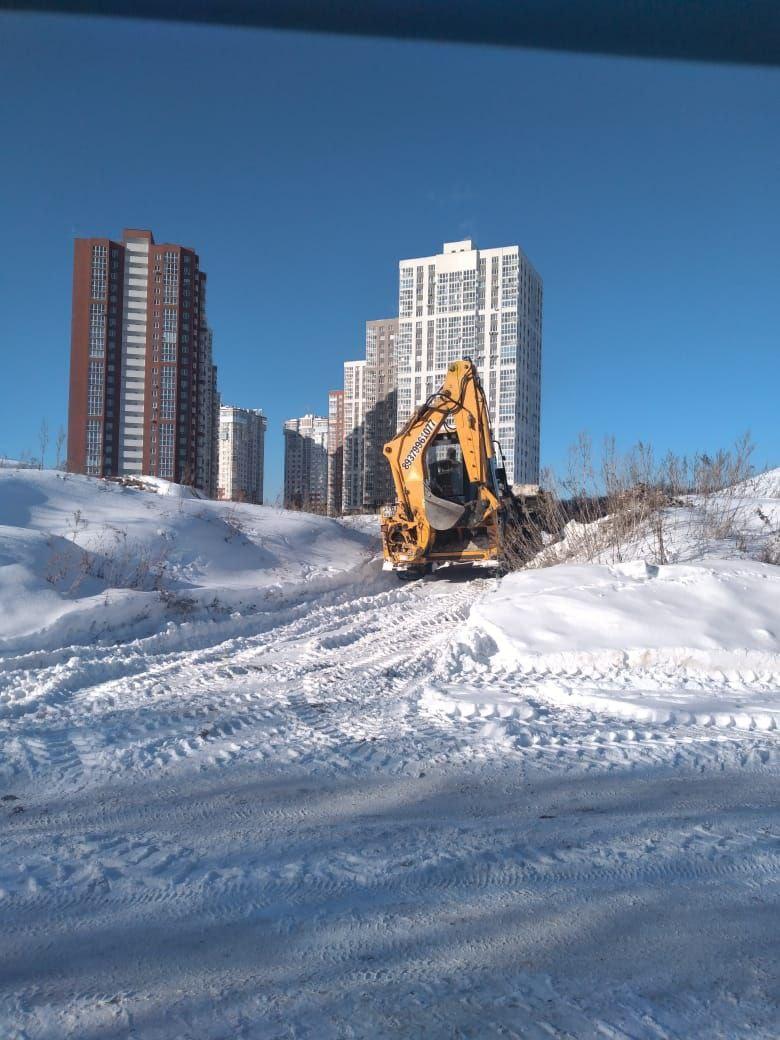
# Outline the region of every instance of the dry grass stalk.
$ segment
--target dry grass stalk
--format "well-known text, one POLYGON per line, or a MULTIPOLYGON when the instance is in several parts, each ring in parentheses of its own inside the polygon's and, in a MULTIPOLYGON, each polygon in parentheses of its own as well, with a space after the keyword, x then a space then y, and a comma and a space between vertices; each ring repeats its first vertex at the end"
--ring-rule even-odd
POLYGON ((541 476, 545 494, 523 515, 509 519, 505 533, 503 554, 506 569, 547 566, 570 560, 615 563, 638 557, 659 565, 668 564, 670 536, 676 533, 702 551, 714 541, 731 540, 742 552, 748 549, 745 518, 744 482, 755 473, 751 462, 754 446, 748 434, 740 438, 731 450, 697 455, 691 460, 670 452, 658 461, 651 446, 641 442, 625 453, 618 452, 614 438, 607 438, 597 461, 590 438, 583 433, 571 450, 565 478, 559 480, 549 471, 541 476))

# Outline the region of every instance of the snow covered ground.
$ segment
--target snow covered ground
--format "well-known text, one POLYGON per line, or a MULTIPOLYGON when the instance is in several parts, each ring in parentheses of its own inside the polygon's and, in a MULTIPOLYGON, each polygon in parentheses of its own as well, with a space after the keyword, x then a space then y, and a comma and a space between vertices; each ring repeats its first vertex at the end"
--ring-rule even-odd
MULTIPOLYGON (((440 575, 406 585, 383 573, 376 558, 375 521, 343 525, 321 518, 146 492, 48 473, 4 471, 0 484, 0 1035, 15 1038, 311 1038, 766 1038, 778 1036, 780 648, 780 569, 726 548, 658 568, 642 561, 565 565, 492 579, 440 575)), ((744 494, 766 516, 780 521, 780 502, 765 484, 744 494)))
POLYGON ((359 530, 349 531, 332 520, 308 514, 198 499, 188 489, 152 478, 143 478, 157 493, 88 478, 45 471, 4 471, 0 480, 0 652, 58 648, 76 642, 101 640, 111 642, 153 632, 184 612, 197 617, 217 617, 233 610, 251 611, 270 597, 282 595, 286 585, 306 580, 324 589, 336 585, 367 557, 370 535, 359 530))

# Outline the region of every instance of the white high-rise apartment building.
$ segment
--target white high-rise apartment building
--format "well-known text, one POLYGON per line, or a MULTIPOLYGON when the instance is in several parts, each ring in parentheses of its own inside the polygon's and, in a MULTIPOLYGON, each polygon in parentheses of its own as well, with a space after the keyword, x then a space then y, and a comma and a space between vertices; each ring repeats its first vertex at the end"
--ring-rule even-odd
POLYGON ((398 394, 397 428, 401 429, 416 407, 441 384, 450 361, 469 357, 476 363, 487 396, 493 430, 505 455, 509 483, 537 483, 539 478, 542 312, 542 280, 518 245, 480 251, 471 240, 445 243, 441 255, 404 260, 399 263, 399 324, 396 346, 398 394))
POLYGON ((219 469, 217 498, 259 504, 263 504, 264 439, 267 421, 261 410, 240 408, 231 406, 221 406, 219 413, 219 469))
POLYGON ((124 391, 121 401, 119 418, 120 472, 127 474, 140 474, 143 470, 144 428, 148 309, 149 260, 151 236, 130 234, 125 235, 125 259, 122 332, 122 368, 124 391))
POLYGON ((286 420, 283 427, 285 442, 284 473, 284 507, 314 512, 327 512, 328 462, 328 442, 329 420, 325 417, 308 414, 302 417, 286 420))
POLYGON ((365 457, 365 422, 370 393, 369 381, 372 373, 365 360, 344 362, 344 440, 343 461, 342 512, 359 511, 363 506, 363 481, 365 457))

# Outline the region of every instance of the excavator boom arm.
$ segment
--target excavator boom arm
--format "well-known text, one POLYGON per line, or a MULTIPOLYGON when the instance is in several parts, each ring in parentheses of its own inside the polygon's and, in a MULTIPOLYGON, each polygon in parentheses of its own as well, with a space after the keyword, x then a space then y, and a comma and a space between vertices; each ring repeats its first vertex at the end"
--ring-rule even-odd
POLYGON ((448 417, 457 433, 469 479, 473 484, 488 485, 492 483, 490 464, 494 454, 486 399, 477 373, 471 361, 465 360, 452 363, 441 387, 419 407, 396 437, 385 445, 385 455, 390 465, 398 500, 410 509, 409 479, 422 479, 424 452, 447 423, 448 417))

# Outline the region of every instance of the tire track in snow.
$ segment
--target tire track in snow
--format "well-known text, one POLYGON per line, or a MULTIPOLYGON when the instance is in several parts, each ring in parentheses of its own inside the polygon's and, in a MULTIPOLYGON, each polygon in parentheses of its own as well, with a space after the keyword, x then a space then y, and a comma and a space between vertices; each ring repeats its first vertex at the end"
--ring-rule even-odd
MULTIPOLYGON (((74 822, 71 836, 56 830, 53 851, 27 858, 21 871, 0 880, 7 898, 12 896, 22 933, 32 910, 46 908, 50 911, 32 930, 41 935, 56 916, 88 903, 91 912, 155 912, 159 904, 178 917, 192 911, 218 919, 253 908, 282 907, 284 916, 304 920, 313 907, 324 913, 329 903, 351 898, 370 907, 409 900, 429 908, 450 898, 462 902, 482 892, 542 893, 553 886, 629 888, 743 880, 758 885, 777 877, 780 866, 780 835, 766 827, 751 828, 741 814, 726 816, 717 824, 677 825, 660 830, 652 818, 618 840, 606 832, 599 816, 577 808, 547 823, 525 819, 522 829, 502 807, 487 836, 483 827, 472 821, 454 827, 430 808, 421 819, 412 815, 389 854, 381 839, 385 824, 367 819, 358 805, 354 821, 347 817, 337 844, 323 838, 316 809, 295 818, 250 807, 244 818, 252 832, 264 832, 271 851, 246 852, 242 831, 234 832, 219 803, 202 816, 191 802, 165 821, 169 831, 204 835, 218 819, 226 842, 216 842, 206 853, 195 844, 177 844, 159 833, 139 831, 137 816, 129 823, 120 805, 114 812, 88 810, 84 823, 74 822), (587 826, 581 837, 570 830, 572 822, 587 826)), ((16 837, 23 846, 26 829, 33 836, 40 824, 32 820, 19 828, 16 837)))
MULTIPOLYGON (((671 822, 659 837, 649 823, 639 832, 630 817, 619 836, 589 812, 543 821, 516 811, 533 772, 582 778, 641 765, 722 765, 773 738, 771 733, 714 733, 698 727, 627 725, 576 705, 553 705, 507 676, 503 693, 528 707, 529 717, 502 720, 431 713, 422 701, 426 684, 446 678, 447 645, 487 583, 432 582, 375 590, 354 599, 332 595, 293 616, 282 610, 277 627, 151 655, 146 675, 116 656, 113 671, 99 653, 66 673, 53 664, 44 715, 17 716, 19 777, 33 773, 52 804, 52 824, 32 806, 7 827, 18 871, 6 878, 5 923, 19 949, 36 951, 43 979, 25 1000, 58 999, 59 988, 46 974, 69 966, 47 961, 46 946, 89 942, 90 929, 183 929, 193 920, 222 936, 228 952, 243 929, 260 921, 263 939, 319 989, 386 982, 397 995, 412 981, 435 996, 443 973, 473 972, 484 960, 517 955, 509 936, 491 934, 490 921, 509 917, 521 901, 543 914, 547 903, 583 893, 594 902, 662 889, 666 899, 712 889, 764 891, 779 875, 776 835, 749 830, 749 819, 725 817, 710 831, 671 822), (473 790, 484 770, 505 770, 507 790, 473 790), (259 782, 270 773, 289 787, 277 796, 259 782), (505 727, 506 745, 484 731, 497 721, 505 727), (430 941, 443 922, 450 931, 442 946, 430 941), (348 786, 343 797, 329 789, 340 777, 348 786), (89 677, 94 666, 98 678, 79 688, 77 674, 89 677), (446 776, 449 802, 437 802, 446 776), (457 783, 452 776, 466 765, 471 770, 457 783)), ((509 988, 500 991, 547 1024, 548 996, 527 996, 524 1002, 509 988)), ((461 674, 482 693, 496 687, 495 675, 461 674)), ((627 1002, 626 1021, 643 1022, 635 996, 627 1002)), ((613 1036, 650 1036, 649 1025, 628 1033, 612 1022, 613 1036)), ((424 1003, 420 1014, 431 1036, 432 1008, 424 1003)), ((456 1000, 472 999, 466 987, 456 1000)))
POLYGON ((353 703, 355 691, 371 700, 374 685, 386 682, 388 671, 409 676, 429 664, 429 647, 441 645, 454 618, 461 619, 478 590, 477 585, 450 584, 448 594, 463 606, 441 611, 438 596, 422 588, 395 586, 354 599, 345 592, 301 616, 283 617, 275 629, 232 639, 194 651, 166 652, 147 661, 144 673, 138 675, 138 661, 117 655, 108 677, 80 686, 95 668, 106 669, 105 651, 99 648, 96 661, 85 658, 64 677, 59 663, 35 681, 49 702, 28 726, 29 736, 16 724, 17 768, 37 773, 48 766, 66 783, 77 786, 95 776, 126 771, 137 754, 139 768, 171 765, 207 751, 212 760, 228 763, 250 745, 255 727, 266 728, 273 739, 274 720, 284 727, 290 751, 298 757, 291 725, 301 745, 308 731, 332 742, 341 733, 340 724, 328 722, 308 707, 308 700, 327 693, 331 715, 338 704, 353 703), (343 672, 344 641, 348 639, 350 664, 343 672), (338 692, 339 685, 352 687, 349 698, 338 692), (89 735, 80 744, 75 730, 89 735), (409 644, 418 646, 410 656, 409 644))

